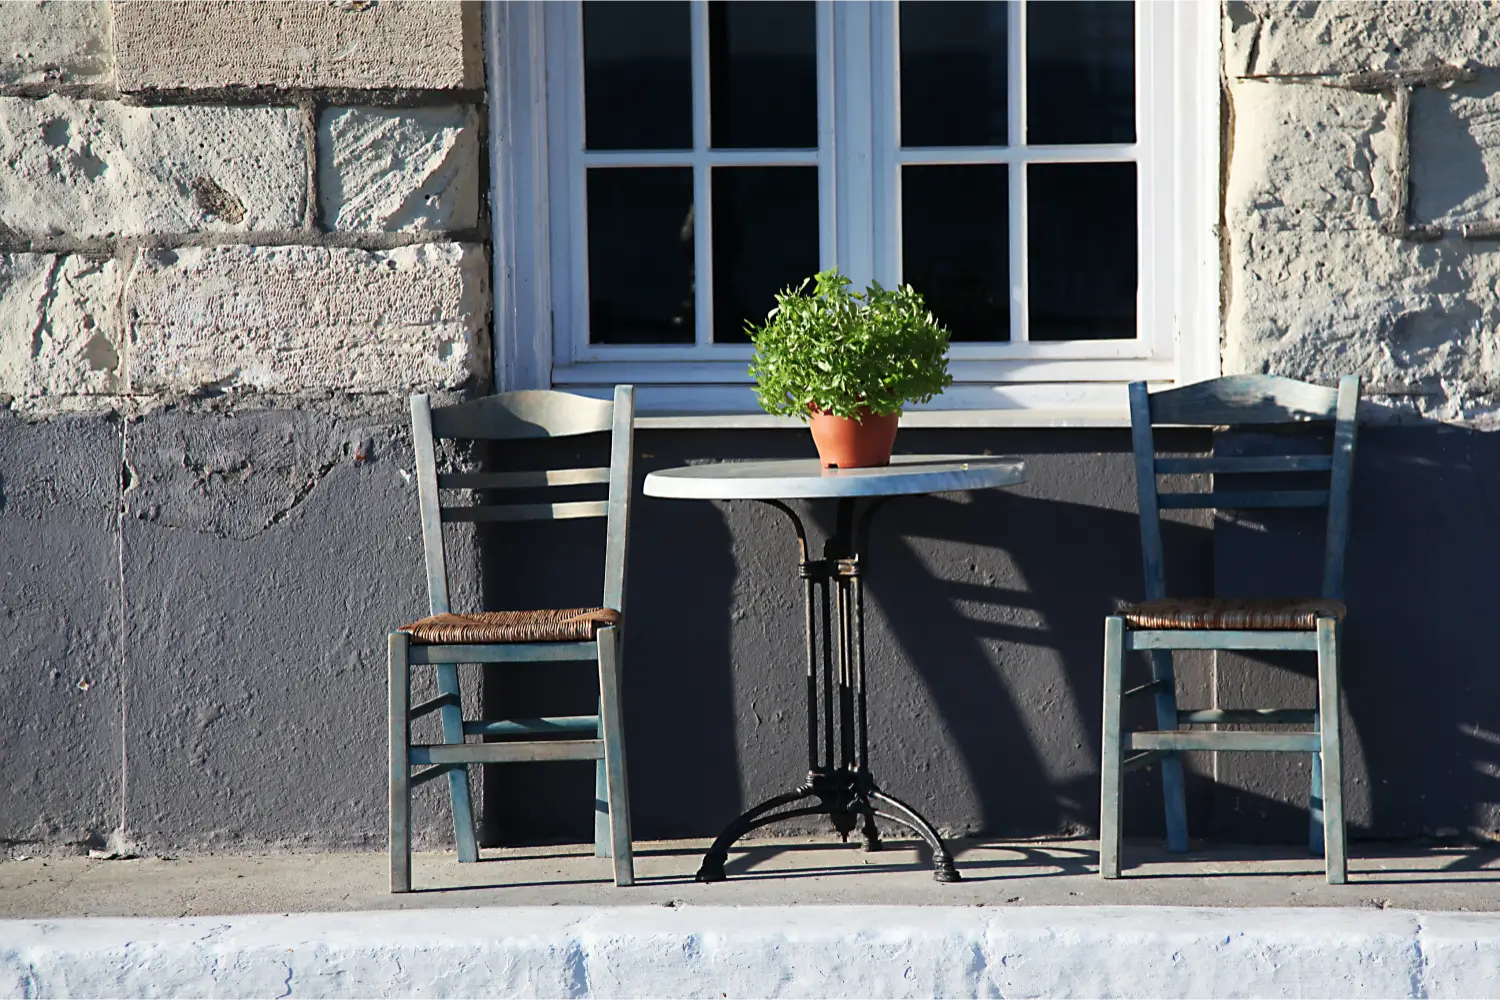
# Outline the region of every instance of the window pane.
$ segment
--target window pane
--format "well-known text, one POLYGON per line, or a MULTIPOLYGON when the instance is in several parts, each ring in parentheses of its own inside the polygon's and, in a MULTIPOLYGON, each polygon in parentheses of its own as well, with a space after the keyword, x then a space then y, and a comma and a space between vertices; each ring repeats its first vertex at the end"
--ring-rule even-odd
POLYGON ((947 0, 921 0, 900 3, 901 143, 902 147, 1000 145, 1008 144, 1007 73, 1007 5, 1003 2, 951 2, 947 0))
POLYGON ((1026 6, 1027 62, 1027 141, 1032 144, 1128 143, 1135 141, 1135 4, 1113 0, 1031 0, 1026 6))
POLYGON ((708 5, 712 146, 720 148, 813 148, 817 146, 817 81, 814 4, 803 0, 777 3, 717 0, 708 5))
POLYGON ((935 317, 949 328, 953 341, 1004 341, 1009 339, 1009 258, 1007 166, 1001 165, 965 165, 957 166, 905 166, 902 173, 902 230, 903 280, 922 293, 935 317))
POLYGON ((691 167, 661 168, 598 168, 587 171, 587 193, 590 342, 601 344, 690 343, 695 340, 693 184, 691 167))
POLYGON ((689 4, 677 2, 637 2, 630 0, 583 3, 586 148, 596 150, 629 149, 687 149, 693 147, 689 4))
POLYGON ((774 293, 790 285, 795 286, 818 270, 819 248, 818 180, 816 167, 725 167, 712 170, 714 301, 714 341, 746 343, 745 321, 762 322, 775 304, 774 293))
POLYGON ((1028 238, 1029 338, 1034 341, 1129 339, 1136 337, 1137 273, 1137 210, 1136 167, 1135 163, 1097 163, 1089 164, 1032 164, 1028 169, 1028 238))

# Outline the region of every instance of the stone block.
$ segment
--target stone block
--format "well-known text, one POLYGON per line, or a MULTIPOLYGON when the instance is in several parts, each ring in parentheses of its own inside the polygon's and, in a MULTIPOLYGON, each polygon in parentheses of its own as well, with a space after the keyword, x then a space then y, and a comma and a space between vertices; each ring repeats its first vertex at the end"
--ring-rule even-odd
POLYGON ((112 73, 109 7, 103 0, 87 2, 60 2, 56 0, 0 2, 0 85, 53 84, 108 84, 112 73))
POLYGON ((16 398, 15 405, 24 408, 47 404, 43 397, 118 393, 123 388, 118 304, 120 287, 119 268, 116 260, 40 254, 0 254, 0 391, 16 398))
MULTIPOLYGON (((126 450, 135 487, 126 493, 121 545, 127 570, 126 659, 133 707, 125 724, 131 764, 125 828, 132 841, 160 850, 381 848, 385 838, 385 634, 427 611, 412 455, 403 399, 377 411, 237 408, 232 414, 184 406, 156 412, 131 423, 126 450)), ((452 829, 443 781, 418 789, 419 826, 424 842, 451 850, 452 829)), ((449 550, 456 600, 474 606, 473 551, 460 543, 449 550)), ((468 714, 478 716, 478 686, 470 676, 468 714)), ((420 671, 419 684, 431 685, 431 671, 420 671)), ((418 699, 436 693, 419 685, 418 699)))
POLYGON ((1477 83, 1460 85, 1448 90, 1421 88, 1414 91, 1410 125, 1412 210, 1414 223, 1439 225, 1449 228, 1465 223, 1500 220, 1500 83, 1487 77, 1477 83))
POLYGON ((294 108, 201 106, 129 107, 118 103, 53 97, 42 99, 0 98, 0 158, 9 168, 0 172, 0 227, 24 236, 93 238, 207 231, 246 232, 298 228, 303 222, 307 199, 306 132, 300 111, 294 108))
POLYGON ((1233 229, 1374 230, 1391 214, 1395 188, 1392 164, 1398 139, 1387 126, 1387 98, 1307 83, 1233 81, 1230 88, 1234 117, 1234 141, 1225 202, 1228 221, 1233 229))
POLYGON ((1494 347, 1500 327, 1500 305, 1489 292, 1500 280, 1500 249, 1452 240, 1418 244, 1370 231, 1233 231, 1227 273, 1232 283, 1225 323, 1224 372, 1268 372, 1328 383, 1348 372, 1361 373, 1372 393, 1419 391, 1461 408, 1465 394, 1483 392, 1500 371, 1500 359, 1494 347))
POLYGON ((4 650, 6 694, 0 707, 0 846, 8 842, 33 852, 101 846, 120 823, 122 707, 126 696, 120 668, 121 589, 117 521, 120 491, 120 424, 107 418, 74 416, 34 422, 7 415, 0 417, 0 601, 0 643, 4 650))
POLYGON ((314 3, 294 2, 144 2, 112 3, 118 84, 123 91, 227 88, 231 87, 476 89, 484 86, 479 4, 475 3, 363 2, 314 3))
POLYGON ((332 230, 452 230, 472 228, 478 223, 480 152, 476 112, 470 107, 415 109, 332 108, 325 111, 319 124, 319 191, 324 224, 332 230))
POLYGON ((1414 71, 1438 63, 1490 67, 1500 66, 1500 5, 1490 1, 1434 0, 1430 2, 1338 0, 1288 3, 1281 0, 1255 0, 1226 3, 1224 16, 1225 66, 1230 76, 1290 76, 1343 74, 1375 70, 1414 71))
POLYGON ((335 248, 236 246, 143 252, 131 270, 123 296, 131 391, 139 393, 190 392, 208 387, 285 392, 314 389, 359 393, 458 388, 489 371, 487 257, 479 246, 444 243, 374 251, 335 248))

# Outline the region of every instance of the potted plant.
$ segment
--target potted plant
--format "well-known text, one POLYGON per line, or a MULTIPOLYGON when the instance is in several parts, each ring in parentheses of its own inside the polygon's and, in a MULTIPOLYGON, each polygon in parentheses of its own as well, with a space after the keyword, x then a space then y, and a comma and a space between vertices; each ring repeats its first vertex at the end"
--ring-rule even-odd
POLYGON ((758 400, 766 412, 809 420, 814 441, 824 468, 857 468, 889 465, 901 410, 907 403, 928 401, 952 382, 947 370, 948 332, 927 309, 922 296, 908 285, 889 290, 873 282, 864 293, 850 291, 851 281, 835 269, 822 272, 776 295, 777 304, 762 326, 746 325, 756 351, 749 371, 756 380, 758 400))

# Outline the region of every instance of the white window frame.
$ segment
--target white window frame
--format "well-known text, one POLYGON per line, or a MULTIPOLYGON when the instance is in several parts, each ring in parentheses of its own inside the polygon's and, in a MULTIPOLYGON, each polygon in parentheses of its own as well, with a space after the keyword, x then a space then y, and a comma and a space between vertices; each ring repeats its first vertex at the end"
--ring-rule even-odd
POLYGON ((749 346, 710 343, 712 281, 697 280, 696 341, 693 345, 591 345, 587 344, 583 185, 585 162, 690 165, 694 171, 697 274, 710 274, 711 225, 706 176, 713 164, 801 163, 819 168, 821 267, 838 266, 859 285, 873 278, 893 284, 899 275, 899 170, 903 163, 1008 163, 1011 167, 1012 342, 954 344, 950 354, 955 384, 929 405, 907 410, 906 425, 1092 426, 1127 423, 1124 383, 1141 378, 1164 384, 1192 382, 1219 374, 1218 219, 1220 66, 1217 4, 1205 2, 1137 2, 1137 143, 1112 146, 1022 147, 1024 124, 1023 7, 1011 7, 1010 146, 981 149, 897 150, 896 3, 817 1, 819 146, 813 151, 708 151, 706 7, 694 0, 690 20, 695 35, 693 112, 696 149, 685 153, 583 152, 580 3, 492 2, 485 4, 492 166, 494 357, 497 390, 556 387, 602 396, 617 382, 634 382, 647 425, 767 426, 786 422, 759 412, 745 370, 749 346), (1025 172, 1018 163, 1132 160, 1138 163, 1139 336, 1131 341, 1026 342, 1025 337, 1025 172))

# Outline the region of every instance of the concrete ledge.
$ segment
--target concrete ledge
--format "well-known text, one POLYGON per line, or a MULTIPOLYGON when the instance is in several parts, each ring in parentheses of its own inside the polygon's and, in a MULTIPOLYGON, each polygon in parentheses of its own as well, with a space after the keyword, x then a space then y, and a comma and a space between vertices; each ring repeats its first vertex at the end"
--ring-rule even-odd
POLYGON ((560 997, 855 996, 1461 997, 1491 995, 1500 965, 1500 916, 1364 909, 1211 909, 1155 907, 676 907, 595 908, 534 907, 179 919, 16 920, 0 922, 0 994, 13 997, 266 996, 294 997, 499 995, 560 997))

